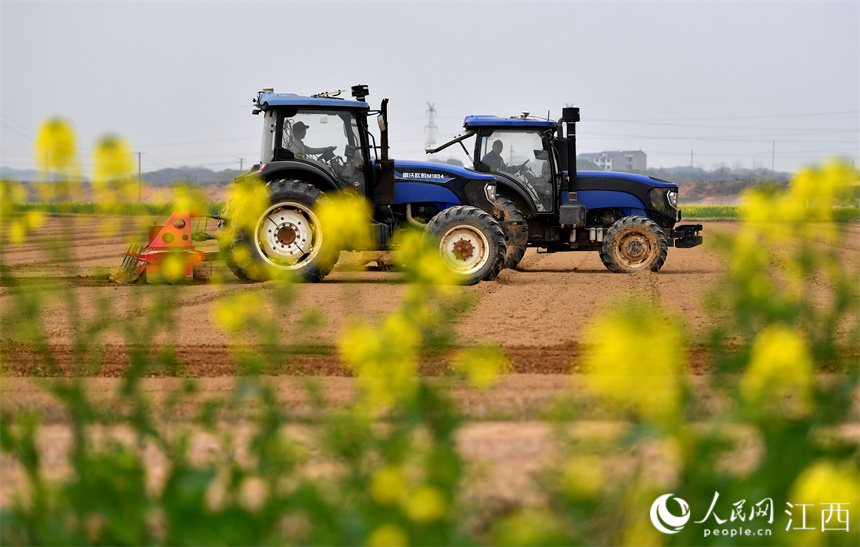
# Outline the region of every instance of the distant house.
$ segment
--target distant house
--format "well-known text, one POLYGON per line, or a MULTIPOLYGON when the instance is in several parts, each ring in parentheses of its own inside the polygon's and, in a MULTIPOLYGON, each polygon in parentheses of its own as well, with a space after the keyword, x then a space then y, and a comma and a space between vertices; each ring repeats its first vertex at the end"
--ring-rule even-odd
POLYGON ((606 151, 595 153, 587 153, 579 154, 578 158, 590 161, 597 165, 599 169, 605 170, 626 171, 645 171, 647 168, 647 155, 641 150, 635 151, 606 151))

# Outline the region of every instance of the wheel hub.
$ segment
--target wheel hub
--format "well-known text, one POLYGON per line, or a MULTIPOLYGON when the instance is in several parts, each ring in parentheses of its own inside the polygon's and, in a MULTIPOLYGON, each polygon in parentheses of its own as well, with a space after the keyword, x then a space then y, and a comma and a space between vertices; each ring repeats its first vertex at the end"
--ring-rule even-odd
POLYGON ((634 239, 636 240, 629 241, 626 249, 628 256, 636 258, 642 255, 645 249, 643 242, 638 239, 634 239))
POLYGON ((298 204, 289 204, 272 207, 261 219, 258 230, 258 243, 265 260, 277 267, 291 269, 299 267, 312 258, 317 238, 311 221, 312 213, 303 206, 298 204))
POLYGON ((634 234, 625 238, 620 248, 621 253, 624 259, 629 263, 637 263, 646 259, 649 255, 651 251, 651 246, 647 238, 639 234, 634 234))
POLYGON ((474 255, 474 246, 470 242, 462 238, 454 244, 453 249, 453 253, 456 259, 465 261, 474 255))
POLYGON ((480 270, 489 259, 489 243, 480 230, 473 226, 464 224, 452 227, 440 237, 440 253, 446 266, 459 275, 470 275, 480 270))
POLYGON ((290 225, 287 225, 280 228, 277 233, 277 239, 281 244, 286 246, 294 243, 297 238, 296 228, 290 225))

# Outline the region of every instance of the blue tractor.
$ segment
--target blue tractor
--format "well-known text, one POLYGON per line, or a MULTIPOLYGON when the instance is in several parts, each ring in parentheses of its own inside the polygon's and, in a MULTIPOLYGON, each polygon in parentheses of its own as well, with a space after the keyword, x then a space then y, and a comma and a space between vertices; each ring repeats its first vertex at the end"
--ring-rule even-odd
MULTIPOLYGON (((506 252, 504 232, 494 218, 496 177, 451 165, 412 161, 396 161, 388 159, 387 100, 383 99, 381 109, 373 111, 365 100, 368 93, 367 85, 352 86, 352 100, 337 97, 344 91, 307 96, 279 93, 267 88, 256 95, 254 114, 263 114, 263 136, 260 162, 248 172, 265 181, 269 194, 269 207, 248 226, 242 227, 234 221, 235 205, 229 203, 221 217, 221 257, 239 278, 261 281, 278 271, 292 273, 303 280, 320 281, 332 270, 340 252, 323 244, 327 232, 315 213, 316 205, 327 194, 338 192, 371 202, 373 241, 367 248, 344 249, 357 251, 390 250, 393 232, 399 227, 411 225, 435 236, 443 262, 465 285, 496 277, 503 265, 506 252), (368 119, 376 115, 380 133, 379 145, 369 128, 368 119)), ((245 175, 236 181, 243 185, 245 175)))
POLYGON ((528 245, 549 251, 597 251, 605 266, 612 272, 659 271, 667 257, 668 247, 689 248, 702 244, 701 225, 675 225, 682 219, 678 204, 678 185, 638 174, 601 171, 576 171, 576 125, 580 118, 578 107, 567 107, 558 121, 529 118, 526 112, 521 117, 469 116, 465 118, 464 131, 444 142, 426 148, 427 153, 434 153, 459 142, 476 173, 492 175, 496 182, 496 216, 505 231, 507 246, 505 267, 514 268, 521 260, 528 245), (471 155, 464 142, 474 137, 471 155))

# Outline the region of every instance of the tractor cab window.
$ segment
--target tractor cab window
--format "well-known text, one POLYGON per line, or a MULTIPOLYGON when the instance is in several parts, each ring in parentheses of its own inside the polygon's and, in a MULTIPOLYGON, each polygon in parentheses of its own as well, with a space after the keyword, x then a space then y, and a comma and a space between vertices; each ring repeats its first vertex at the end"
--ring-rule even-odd
POLYGON ((540 133, 524 131, 494 131, 491 135, 480 137, 479 159, 485 169, 502 172, 519 182, 533 200, 539 213, 552 211, 553 197, 553 183, 551 159, 544 146, 544 141, 540 133))
POLYGON ((284 159, 295 159, 309 162, 323 168, 345 185, 355 188, 362 195, 365 191, 364 160, 357 121, 353 113, 346 111, 307 111, 299 110, 295 115, 283 117, 281 125, 280 157, 284 159))

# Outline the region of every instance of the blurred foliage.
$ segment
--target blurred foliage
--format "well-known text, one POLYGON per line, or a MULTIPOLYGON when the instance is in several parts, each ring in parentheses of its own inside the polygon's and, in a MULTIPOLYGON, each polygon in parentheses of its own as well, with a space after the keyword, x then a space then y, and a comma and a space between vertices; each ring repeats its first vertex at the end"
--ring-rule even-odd
MULTIPOLYGON (((857 273, 843 270, 840 252, 852 252, 827 200, 831 190, 858 177, 841 163, 800 173, 785 192, 749 195, 738 232, 715 243, 729 267, 711 298, 715 321, 707 340, 692 340, 712 363, 706 374, 693 378, 687 362, 688 330, 656 301, 619 301, 589 320, 580 375, 588 395, 605 407, 612 427, 606 435, 582 436, 581 406, 562 407, 551 422, 559 451, 536 478, 541 502, 524 497, 493 505, 467 489, 468 466, 455 441, 465 420, 445 393, 417 374, 421 360, 450 348, 451 371, 478 388, 489 388, 511 367, 502 351, 491 347, 454 347, 453 324, 470 305, 469 290, 450 284, 433 246, 419 233, 408 231, 396 235, 403 249, 405 284, 399 306, 376 321, 357 315, 347 321, 336 351, 356 377, 356 400, 345 409, 327 408, 321 387, 310 378, 301 381, 311 411, 299 417, 282 404, 266 375, 289 372, 289 337, 283 336, 283 317, 300 315, 299 288, 285 279, 220 293, 211 307, 213 321, 229 340, 239 373, 231 392, 201 403, 190 418, 176 411, 179 402, 197 392, 194 381, 184 381, 157 406, 152 403, 140 380, 154 371, 183 372, 175 351, 177 286, 150 287, 139 296, 147 302, 141 315, 127 319, 107 297, 96 301, 96 313, 83 318, 72 287, 61 284, 45 289, 26 287, 8 270, 2 274, 7 303, 0 315, 4 336, 28 341, 43 367, 61 377, 43 387, 63 404, 72 438, 68 474, 57 480, 42 455, 40 416, 28 409, 5 412, 0 421, 0 448, 5 459, 21 469, 27 484, 0 513, 0 540, 5 545, 63 544, 528 545, 858 545, 858 444, 843 427, 857 421, 857 273), (84 379, 101 370, 107 336, 121 336, 130 355, 117 395, 122 404, 106 409, 90 400, 84 379), (648 511, 658 497, 669 493, 689 503, 691 520, 674 534, 662 534, 653 525, 648 511), (56 363, 44 314, 65 314, 73 327, 71 371, 56 363), (851 531, 821 531, 821 504, 849 503, 851 531), (787 509, 797 528, 800 504, 813 504, 808 519, 815 531, 786 530, 787 509), (703 535, 703 531, 740 528, 772 531, 770 536, 703 535), (704 388, 723 403, 706 413, 697 411, 704 388), (749 509, 770 498, 773 522, 749 509), (812 294, 828 293, 828 306, 815 306, 812 294)), ((2 185, 1 252, 20 243, 42 220, 11 204, 22 192, 13 185, 2 185)), ((48 165, 74 172, 67 129, 51 126, 40 139, 48 165)), ((344 242, 364 232, 360 208, 338 218, 335 210, 324 215, 336 241, 344 242)), ((73 269, 75 224, 46 244, 42 250, 73 269)), ((176 206, 202 206, 199 194, 179 193, 176 206)), ((125 163, 106 158, 104 171, 122 175, 125 163)), ((320 320, 310 312, 299 324, 312 329, 320 320)), ((104 153, 128 155, 126 146, 111 146, 104 153)), ((255 192, 235 199, 265 201, 255 192)), ((119 179, 115 196, 126 196, 119 179)))

